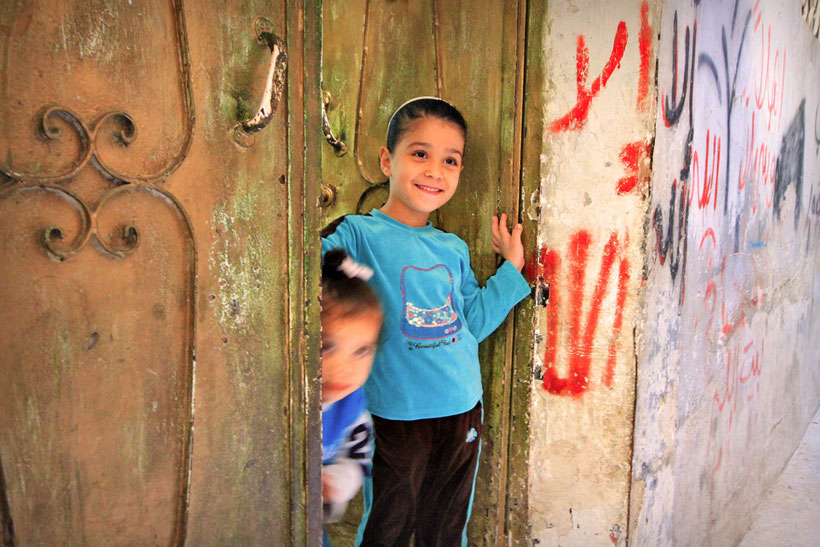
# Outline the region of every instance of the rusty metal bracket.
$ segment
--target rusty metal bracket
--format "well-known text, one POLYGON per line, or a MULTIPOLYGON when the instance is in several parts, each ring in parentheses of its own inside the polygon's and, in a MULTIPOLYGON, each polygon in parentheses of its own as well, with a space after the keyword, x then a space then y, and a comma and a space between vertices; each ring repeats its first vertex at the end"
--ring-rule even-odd
POLYGON ((334 136, 331 128, 327 114, 328 107, 332 100, 330 93, 331 92, 325 91, 322 98, 322 129, 326 140, 334 149, 336 156, 340 157, 345 155, 347 151, 347 146, 341 139, 334 136))
POLYGON ((233 129, 234 141, 245 148, 253 144, 247 142, 247 135, 258 132, 265 128, 273 118, 278 108, 285 86, 285 77, 287 66, 287 55, 284 42, 272 32, 273 23, 267 17, 257 17, 254 21, 254 29, 259 43, 267 47, 271 53, 271 62, 268 74, 266 86, 259 106, 254 116, 247 120, 239 122, 233 129))

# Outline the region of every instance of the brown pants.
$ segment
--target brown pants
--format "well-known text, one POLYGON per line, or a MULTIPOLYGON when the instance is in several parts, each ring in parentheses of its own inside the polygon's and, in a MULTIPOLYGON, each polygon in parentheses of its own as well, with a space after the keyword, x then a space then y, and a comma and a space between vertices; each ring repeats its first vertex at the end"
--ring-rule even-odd
POLYGON ((447 417, 409 421, 390 420, 374 416, 375 450, 371 479, 366 482, 364 491, 365 513, 360 534, 362 546, 407 546, 414 532, 416 546, 460 546, 469 511, 482 431, 480 402, 473 409, 462 414, 447 417))

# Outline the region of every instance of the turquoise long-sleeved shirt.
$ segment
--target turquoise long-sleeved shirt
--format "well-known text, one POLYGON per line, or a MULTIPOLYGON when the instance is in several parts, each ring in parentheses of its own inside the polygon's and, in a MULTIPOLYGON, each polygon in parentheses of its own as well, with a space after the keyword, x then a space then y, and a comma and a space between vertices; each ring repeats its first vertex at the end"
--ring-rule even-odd
POLYGON ((322 241, 323 253, 338 248, 345 250, 352 259, 373 269, 374 275, 369 282, 381 300, 385 318, 382 339, 365 391, 372 415, 395 420, 414 420, 455 415, 471 410, 482 397, 482 387, 477 344, 496 329, 515 305, 530 293, 528 283, 513 265, 505 261, 482 289, 471 268, 468 246, 458 237, 434 228, 431 223, 421 227, 408 226, 375 209, 368 215, 348 215, 322 241))

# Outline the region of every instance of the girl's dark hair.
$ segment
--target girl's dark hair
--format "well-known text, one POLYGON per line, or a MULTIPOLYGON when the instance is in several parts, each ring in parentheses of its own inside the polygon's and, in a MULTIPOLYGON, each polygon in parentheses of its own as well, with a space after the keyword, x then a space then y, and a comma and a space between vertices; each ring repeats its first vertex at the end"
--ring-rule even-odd
POLYGON ((322 316, 339 314, 343 317, 354 316, 365 312, 372 311, 381 313, 381 307, 379 299, 373 290, 366 281, 358 277, 349 277, 340 267, 342 263, 348 256, 343 250, 335 249, 326 253, 323 259, 321 280, 322 296, 322 316))
POLYGON ((409 101, 400 106, 394 113, 388 125, 386 144, 388 151, 392 154, 396 145, 404 134, 408 131, 411 123, 419 119, 427 117, 434 117, 455 124, 461 131, 465 140, 467 135, 467 125, 461 113, 453 106, 444 100, 432 97, 421 97, 409 101))

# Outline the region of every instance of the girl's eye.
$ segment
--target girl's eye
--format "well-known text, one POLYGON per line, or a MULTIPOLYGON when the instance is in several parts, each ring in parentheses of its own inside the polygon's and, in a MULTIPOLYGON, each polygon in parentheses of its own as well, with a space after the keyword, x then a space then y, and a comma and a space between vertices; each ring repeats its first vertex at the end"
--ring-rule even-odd
POLYGON ((455 158, 447 158, 446 160, 445 158, 445 163, 452 166, 458 166, 458 160, 455 158))
POLYGON ((368 356, 373 352, 373 348, 370 346, 366 346, 364 347, 358 348, 354 353, 354 357, 358 358, 362 358, 363 357, 368 356))
POLYGON ((422 158, 426 158, 427 157, 427 153, 423 150, 418 150, 413 152, 412 151, 412 155, 416 157, 422 158))
POLYGON ((323 342, 322 345, 321 352, 323 356, 327 355, 331 353, 335 350, 335 346, 334 344, 329 342, 327 343, 323 342))

